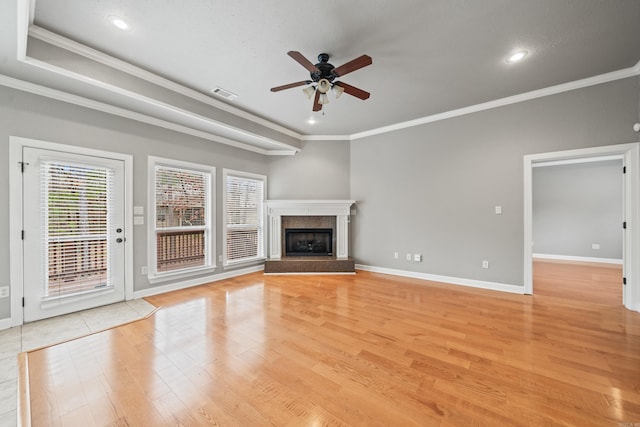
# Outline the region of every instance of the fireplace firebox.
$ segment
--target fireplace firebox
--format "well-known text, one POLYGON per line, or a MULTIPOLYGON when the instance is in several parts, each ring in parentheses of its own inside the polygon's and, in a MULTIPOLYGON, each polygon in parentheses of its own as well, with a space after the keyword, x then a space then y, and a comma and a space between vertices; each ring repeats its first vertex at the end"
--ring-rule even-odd
POLYGON ((333 255, 332 245, 333 241, 333 232, 331 228, 285 228, 285 256, 329 256, 333 255))

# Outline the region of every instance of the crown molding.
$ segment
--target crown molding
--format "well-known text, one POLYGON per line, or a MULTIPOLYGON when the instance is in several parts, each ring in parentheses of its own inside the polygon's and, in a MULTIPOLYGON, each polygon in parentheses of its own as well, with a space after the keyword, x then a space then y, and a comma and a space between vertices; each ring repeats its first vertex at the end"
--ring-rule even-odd
POLYGON ((640 74, 640 61, 636 66, 579 80, 528 92, 483 103, 433 115, 414 120, 399 123, 350 135, 353 140, 421 125, 464 115, 491 109, 560 93, 631 77, 640 74))
POLYGON ((495 100, 458 109, 423 117, 418 119, 412 120, 348 135, 306 135, 302 136, 302 141, 321 140, 341 140, 350 141, 404 129, 482 111, 522 102, 591 86, 640 75, 640 60, 635 66, 620 70, 566 83, 495 100))
POLYGON ((92 48, 35 25, 29 25, 28 35, 42 41, 82 56, 99 63, 126 73, 203 103, 289 136, 299 139, 303 136, 292 130, 232 106, 165 78, 118 59, 92 48))
MULTIPOLYGON (((179 117, 195 120, 207 126, 210 126, 228 134, 233 134, 240 138, 257 141, 271 145, 277 146, 285 150, 291 148, 299 151, 298 147, 294 148, 291 145, 244 130, 193 112, 158 100, 150 97, 139 94, 105 82, 88 77, 34 58, 27 56, 21 62, 28 64, 69 77, 75 80, 85 82, 97 87, 100 87, 114 93, 118 93, 127 97, 159 108, 165 111, 168 111, 179 117)), ((239 141, 236 142, 245 146, 249 145, 239 141)), ((231 141, 230 139, 220 135, 219 137, 231 141)))
POLYGON ((33 20, 35 1, 23 0, 17 0, 17 60, 23 60, 26 56, 27 44, 29 27, 33 20))
POLYGON ((350 141, 351 139, 351 135, 303 135, 301 138, 302 141, 314 141, 318 140, 327 141, 350 141))
POLYGON ((0 74, 0 85, 52 99, 72 104, 102 112, 129 119, 201 138, 230 146, 264 155, 294 155, 298 150, 294 149, 288 150, 268 150, 202 131, 178 124, 104 103, 65 92, 0 74))

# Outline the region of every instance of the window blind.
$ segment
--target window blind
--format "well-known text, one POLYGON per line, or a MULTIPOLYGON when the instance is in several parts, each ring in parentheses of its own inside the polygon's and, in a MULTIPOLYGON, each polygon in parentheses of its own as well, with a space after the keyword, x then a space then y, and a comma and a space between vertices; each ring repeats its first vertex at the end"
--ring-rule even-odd
POLYGON ((42 161, 41 166, 41 201, 43 216, 42 238, 46 245, 45 257, 46 279, 45 296, 76 293, 94 289, 112 286, 109 276, 109 244, 108 237, 112 221, 113 209, 111 201, 113 192, 113 170, 109 168, 79 165, 53 161, 42 161))
POLYGON ((207 232, 209 225, 207 221, 208 191, 209 173, 163 166, 155 166, 155 208, 156 216, 155 220, 156 238, 156 273, 169 272, 178 270, 204 266, 208 264, 207 243, 207 232))
POLYGON ((226 262, 236 262, 261 257, 262 253, 263 226, 262 209, 264 180, 232 175, 227 175, 226 188, 226 262))

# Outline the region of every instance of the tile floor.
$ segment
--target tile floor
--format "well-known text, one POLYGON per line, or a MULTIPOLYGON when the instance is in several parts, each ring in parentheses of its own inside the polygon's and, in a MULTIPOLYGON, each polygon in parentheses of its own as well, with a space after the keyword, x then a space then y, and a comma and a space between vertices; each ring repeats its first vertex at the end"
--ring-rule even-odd
POLYGON ((142 299, 138 299, 96 308, 63 316, 51 318, 0 331, 0 427, 15 427, 17 422, 17 357, 18 353, 58 343, 90 334, 145 317, 156 308, 142 299))

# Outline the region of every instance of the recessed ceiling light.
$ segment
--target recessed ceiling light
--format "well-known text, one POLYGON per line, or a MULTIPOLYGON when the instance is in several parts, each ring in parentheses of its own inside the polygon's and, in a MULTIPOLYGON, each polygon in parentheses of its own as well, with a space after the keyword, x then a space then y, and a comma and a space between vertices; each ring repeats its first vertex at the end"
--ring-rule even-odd
POLYGON ((117 28, 124 31, 127 31, 131 29, 131 26, 123 19, 119 17, 112 15, 108 17, 109 21, 117 28))
POLYGON ((307 121, 308 124, 313 125, 316 123, 315 119, 313 118, 309 118, 307 121))
POLYGON ((519 50, 512 53, 506 58, 506 62, 509 63, 513 63, 518 62, 525 58, 528 54, 529 53, 525 50, 519 50))

